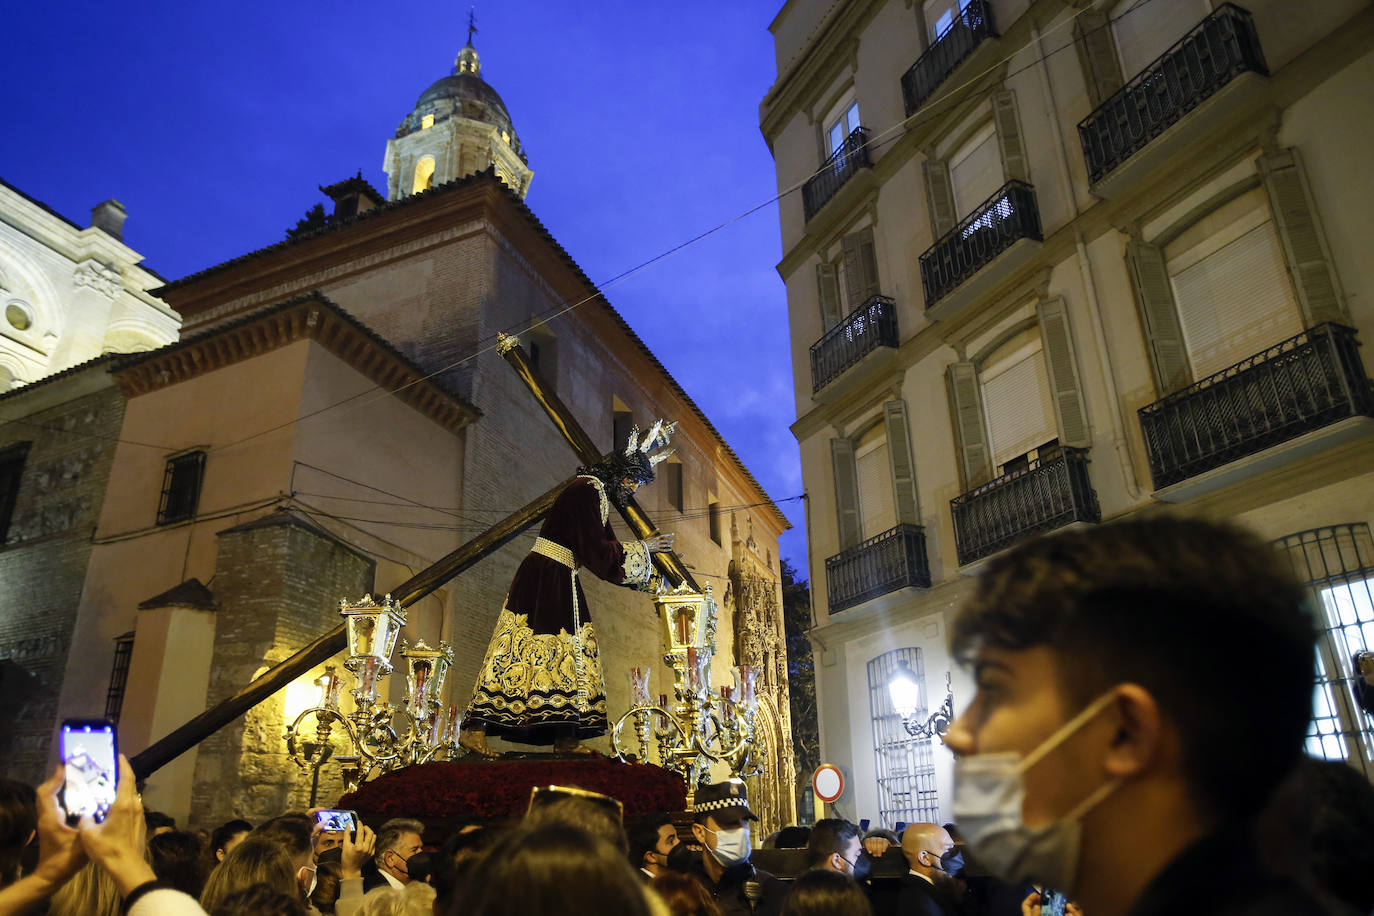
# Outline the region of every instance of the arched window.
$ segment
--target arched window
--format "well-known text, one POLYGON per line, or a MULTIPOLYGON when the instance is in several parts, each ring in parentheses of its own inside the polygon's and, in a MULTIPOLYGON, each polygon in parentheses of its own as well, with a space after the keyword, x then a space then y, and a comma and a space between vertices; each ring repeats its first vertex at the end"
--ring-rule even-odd
POLYGON ((435 168, 435 158, 427 155, 416 163, 413 182, 412 193, 419 193, 432 187, 435 168))

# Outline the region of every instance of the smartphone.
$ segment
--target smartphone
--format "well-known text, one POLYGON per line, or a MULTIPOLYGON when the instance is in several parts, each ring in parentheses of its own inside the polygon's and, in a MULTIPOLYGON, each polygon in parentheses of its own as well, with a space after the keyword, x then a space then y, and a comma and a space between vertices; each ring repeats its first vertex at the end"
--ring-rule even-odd
POLYGON ((356 836, 358 820, 356 812, 352 810, 334 809, 327 809, 316 812, 316 818, 324 832, 335 832, 346 831, 352 836, 356 836))
POLYGON ((60 747, 61 759, 64 769, 64 783, 61 794, 61 803, 69 824, 73 824, 83 816, 90 815, 97 821, 102 821, 115 799, 118 770, 115 725, 105 720, 67 719, 61 726, 60 747))
POLYGON ((1041 916, 1065 916, 1067 899, 1062 893, 1051 891, 1043 891, 1041 897, 1042 901, 1041 916))

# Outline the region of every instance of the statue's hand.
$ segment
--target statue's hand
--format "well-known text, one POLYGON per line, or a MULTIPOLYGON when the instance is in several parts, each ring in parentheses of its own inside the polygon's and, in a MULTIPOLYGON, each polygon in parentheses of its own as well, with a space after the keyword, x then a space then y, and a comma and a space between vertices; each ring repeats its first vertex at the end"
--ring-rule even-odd
POLYGON ((669 533, 661 533, 643 541, 644 544, 651 553, 671 551, 675 540, 675 534, 669 533))

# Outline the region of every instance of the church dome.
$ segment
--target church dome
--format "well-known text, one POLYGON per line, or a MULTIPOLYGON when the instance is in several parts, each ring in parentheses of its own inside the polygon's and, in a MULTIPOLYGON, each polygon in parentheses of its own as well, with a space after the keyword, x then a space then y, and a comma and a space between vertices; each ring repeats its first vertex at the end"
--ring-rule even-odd
POLYGON ((502 139, 525 161, 525 155, 504 102, 496 91, 481 76, 481 62, 470 42, 460 51, 451 74, 434 82, 420 95, 411 114, 407 115, 398 127, 395 137, 400 138, 453 117, 457 117, 494 125, 502 139))

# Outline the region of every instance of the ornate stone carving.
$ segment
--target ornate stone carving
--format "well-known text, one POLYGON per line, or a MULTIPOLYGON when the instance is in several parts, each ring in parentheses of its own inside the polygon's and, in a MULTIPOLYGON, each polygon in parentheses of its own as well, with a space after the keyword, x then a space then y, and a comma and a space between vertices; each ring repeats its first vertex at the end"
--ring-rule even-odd
POLYGON ((88 259, 77 266, 73 276, 73 285, 77 288, 85 287, 112 299, 120 292, 122 285, 119 272, 112 269, 93 259, 88 259))

